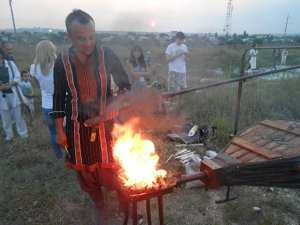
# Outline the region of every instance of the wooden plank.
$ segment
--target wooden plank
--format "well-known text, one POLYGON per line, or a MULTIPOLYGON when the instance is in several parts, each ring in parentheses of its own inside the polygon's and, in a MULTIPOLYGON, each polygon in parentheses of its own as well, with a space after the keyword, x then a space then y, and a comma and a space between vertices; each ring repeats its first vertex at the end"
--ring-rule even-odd
POLYGON ((235 158, 232 157, 228 155, 223 153, 219 153, 216 157, 216 159, 218 159, 224 162, 228 165, 232 165, 235 164, 240 163, 240 161, 235 159, 235 158))
POLYGON ((231 157, 238 159, 239 158, 248 153, 249 152, 245 149, 240 149, 240 150, 232 154, 231 153, 231 157))
POLYGON ((254 145, 261 147, 271 142, 269 141, 271 140, 265 139, 260 139, 260 140, 252 144, 256 144, 254 145))
POLYGON ((300 136, 300 132, 292 131, 294 130, 289 129, 289 125, 287 124, 282 124, 282 123, 280 124, 273 121, 267 120, 260 122, 260 124, 271 128, 283 131, 297 136, 300 136))
POLYGON ((281 145, 275 142, 271 142, 265 145, 264 146, 265 149, 271 150, 281 145))
POLYGON ((281 156, 277 154, 274 154, 269 150, 259 147, 256 146, 251 143, 249 143, 241 138, 240 138, 237 137, 232 140, 232 143, 238 146, 248 150, 252 152, 262 156, 267 159, 273 159, 279 157, 281 156))
POLYGON ((238 159, 242 162, 247 162, 252 160, 258 157, 258 155, 251 152, 249 152, 249 153, 245 155, 238 159))
POLYGON ((238 146, 234 145, 230 145, 225 151, 225 153, 229 155, 234 153, 235 152, 240 150, 240 148, 238 146))
POLYGON ((266 161, 264 159, 260 157, 257 157, 253 159, 248 161, 249 162, 259 162, 266 161))

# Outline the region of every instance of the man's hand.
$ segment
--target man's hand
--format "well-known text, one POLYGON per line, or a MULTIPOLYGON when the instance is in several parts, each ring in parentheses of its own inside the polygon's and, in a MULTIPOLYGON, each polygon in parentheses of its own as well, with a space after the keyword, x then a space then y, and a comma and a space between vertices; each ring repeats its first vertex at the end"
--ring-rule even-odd
POLYGON ((65 132, 63 131, 58 131, 57 134, 56 139, 57 143, 60 147, 64 149, 68 146, 67 142, 67 138, 65 132))
POLYGON ((181 57, 181 56, 186 54, 186 52, 181 51, 173 55, 167 55, 169 54, 166 55, 167 61, 168 63, 173 61, 178 58, 181 57))
POLYGON ((55 119, 56 128, 57 134, 56 139, 57 143, 61 148, 66 149, 64 148, 68 147, 68 145, 67 138, 64 130, 63 121, 65 119, 61 118, 56 118, 58 119, 55 119))
POLYGON ((11 88, 11 85, 9 84, 0 84, 0 91, 5 91, 11 88))
POLYGON ((91 118, 87 120, 86 119, 84 123, 85 127, 95 127, 99 126, 100 121, 100 117, 98 116, 91 118))
POLYGON ((19 83, 15 81, 13 81, 9 83, 10 87, 15 86, 19 83))

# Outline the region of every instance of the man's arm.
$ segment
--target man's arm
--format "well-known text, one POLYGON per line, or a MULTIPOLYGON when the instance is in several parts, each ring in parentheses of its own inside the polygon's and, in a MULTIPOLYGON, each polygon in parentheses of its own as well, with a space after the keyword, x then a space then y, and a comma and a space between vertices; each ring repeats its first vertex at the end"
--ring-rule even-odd
MULTIPOLYGON (((105 65, 107 70, 107 75, 110 76, 110 73, 111 74, 115 83, 118 87, 120 91, 126 90, 130 90, 131 89, 131 85, 129 81, 129 78, 119 59, 112 50, 108 48, 104 48, 105 61, 105 65)), ((95 127, 99 125, 100 121, 105 121, 113 118, 112 110, 109 110, 105 113, 108 113, 103 117, 97 116, 93 118, 89 119, 84 122, 85 127, 95 127)))
POLYGON ((108 71, 109 74, 112 74, 113 79, 116 84, 119 88, 120 90, 124 90, 125 89, 130 90, 131 86, 128 75, 126 72, 119 59, 116 55, 112 50, 108 48, 104 48, 104 52, 106 61, 106 67, 108 71))
POLYGON ((183 55, 188 54, 184 52, 180 52, 180 53, 173 55, 168 55, 170 54, 166 53, 166 59, 168 63, 173 61, 179 57, 181 57, 183 55))
POLYGON ((65 107, 66 91, 67 89, 65 72, 61 57, 62 56, 59 56, 56 61, 54 67, 54 85, 53 106, 53 117, 55 118, 55 122, 57 134, 57 143, 62 147, 66 147, 67 145, 67 139, 64 128, 63 124, 65 113, 65 107))

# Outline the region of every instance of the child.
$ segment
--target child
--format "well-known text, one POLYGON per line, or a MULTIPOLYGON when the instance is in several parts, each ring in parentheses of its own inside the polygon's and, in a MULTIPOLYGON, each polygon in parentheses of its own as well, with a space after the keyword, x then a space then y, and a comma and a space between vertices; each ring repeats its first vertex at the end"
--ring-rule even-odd
POLYGON ((21 88, 22 93, 26 99, 26 104, 28 107, 30 111, 30 113, 33 119, 34 113, 34 101, 33 96, 34 98, 34 93, 31 82, 30 83, 31 78, 29 72, 25 70, 24 69, 21 73, 21 81, 19 84, 20 90, 21 88))

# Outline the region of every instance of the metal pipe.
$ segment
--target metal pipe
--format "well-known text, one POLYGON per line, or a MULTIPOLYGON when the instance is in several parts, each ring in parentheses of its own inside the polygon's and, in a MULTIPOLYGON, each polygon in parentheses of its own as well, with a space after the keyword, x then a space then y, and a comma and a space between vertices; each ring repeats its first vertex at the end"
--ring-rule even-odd
MULTIPOLYGON (((234 129, 233 134, 236 135, 238 130, 239 121, 240 115, 240 108, 242 95, 243 83, 244 81, 242 80, 240 81, 239 81, 237 97, 236 105, 235 118, 234 125, 234 129)), ((245 59, 247 54, 249 50, 249 49, 243 53, 241 61, 240 78, 243 78, 245 74, 245 59)))
MULTIPOLYGON (((264 50, 279 49, 300 49, 300 46, 278 46, 274 47, 270 46, 268 47, 255 47, 252 49, 264 50)), ((253 48, 249 48, 245 50, 247 52, 251 49, 253 48)))
POLYGON ((186 176, 188 175, 181 176, 181 177, 176 183, 177 186, 179 186, 186 183, 194 181, 203 179, 207 178, 207 174, 203 172, 199 172, 199 173, 192 175, 186 176))
POLYGON ((185 94, 197 91, 220 86, 246 80, 260 77, 272 74, 277 73, 283 72, 300 68, 300 65, 290 67, 276 70, 273 70, 256 74, 252 75, 242 76, 244 77, 230 79, 202 86, 191 88, 176 92, 167 92, 162 94, 163 97, 166 98, 171 98, 176 96, 185 94))
POLYGON ((159 196, 158 197, 158 203, 159 215, 159 219, 160 225, 164 225, 164 219, 163 204, 163 196, 161 195, 159 196))
POLYGON ((152 225, 151 214, 151 210, 150 199, 147 199, 146 202, 146 207, 147 219, 147 223, 148 225, 152 225))

